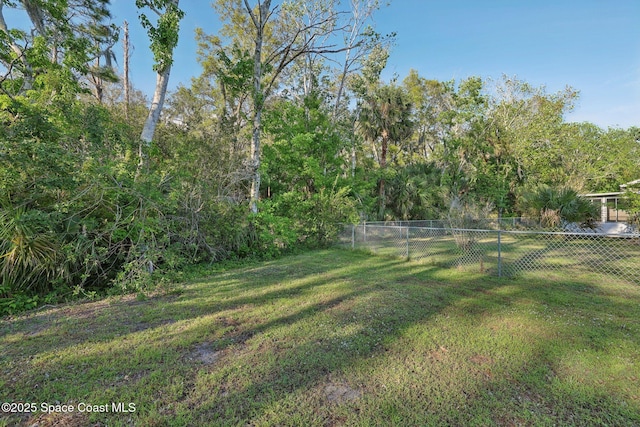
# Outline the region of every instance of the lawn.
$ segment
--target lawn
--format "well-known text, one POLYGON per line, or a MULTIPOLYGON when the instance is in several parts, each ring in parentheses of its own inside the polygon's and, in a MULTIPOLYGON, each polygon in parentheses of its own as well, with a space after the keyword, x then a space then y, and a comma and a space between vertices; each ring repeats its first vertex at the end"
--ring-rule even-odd
POLYGON ((616 281, 501 279, 421 263, 337 249, 318 251, 216 272, 147 297, 123 297, 41 309, 26 315, 0 321, 0 396, 10 410, 35 409, 32 413, 0 414, 0 425, 77 426, 98 425, 183 426, 206 425, 296 426, 539 425, 640 425, 640 287, 616 281))

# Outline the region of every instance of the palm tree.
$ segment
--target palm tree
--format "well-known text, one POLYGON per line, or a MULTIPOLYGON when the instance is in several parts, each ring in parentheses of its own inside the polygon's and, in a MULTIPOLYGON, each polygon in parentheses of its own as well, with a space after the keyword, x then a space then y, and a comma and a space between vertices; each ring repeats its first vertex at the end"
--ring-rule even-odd
POLYGON ((573 222, 579 223, 582 228, 595 228, 595 223, 598 219, 598 212, 597 207, 588 200, 579 196, 576 190, 567 187, 559 188, 553 188, 545 185, 541 185, 530 192, 525 194, 520 202, 520 208, 534 218, 540 220, 541 224, 546 227, 555 228, 562 225, 562 223, 573 222))
POLYGON ((411 136, 413 129, 413 124, 410 118, 411 116, 412 105, 406 92, 403 88, 392 84, 378 85, 366 93, 360 103, 357 127, 358 131, 371 145, 381 170, 381 177, 378 183, 379 207, 379 217, 384 216, 385 204, 385 170, 387 166, 387 155, 390 143, 397 143, 411 136))
POLYGON ((388 183, 387 193, 389 206, 395 217, 403 220, 433 218, 438 216, 443 205, 447 188, 440 183, 440 171, 434 163, 417 163, 399 169, 388 183))

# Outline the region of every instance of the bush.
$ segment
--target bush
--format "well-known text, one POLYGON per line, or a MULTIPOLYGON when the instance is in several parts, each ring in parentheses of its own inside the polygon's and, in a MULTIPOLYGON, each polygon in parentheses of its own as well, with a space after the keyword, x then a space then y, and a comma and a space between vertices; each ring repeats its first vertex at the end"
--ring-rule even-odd
POLYGON ((557 189, 544 185, 524 193, 519 204, 520 209, 528 216, 538 220, 543 227, 552 228, 557 228, 563 226, 567 223, 578 223, 581 228, 595 228, 595 223, 599 220, 598 212, 598 208, 588 200, 580 197, 577 191, 566 187, 557 189))
POLYGON ((640 194, 634 191, 627 190, 622 199, 619 207, 625 210, 629 215, 629 221, 631 224, 638 225, 640 222, 640 194))
POLYGON ((6 284, 0 285, 0 316, 16 314, 17 313, 35 308, 39 302, 39 297, 36 295, 31 295, 21 292, 17 293, 12 291, 10 287, 6 284))
POLYGON ((297 245, 298 239, 298 235, 290 218, 278 215, 275 211, 274 204, 267 202, 261 203, 259 212, 252 217, 252 225, 255 230, 255 240, 252 246, 249 250, 252 255, 262 258, 272 258, 282 254, 292 249, 297 245))
POLYGON ((264 205, 276 216, 287 219, 286 223, 291 237, 296 236, 293 240, 295 244, 307 247, 325 247, 334 241, 341 227, 340 223, 354 223, 359 220, 355 203, 349 195, 349 188, 343 188, 336 190, 321 189, 319 192, 308 195, 296 192, 287 192, 275 198, 264 205))

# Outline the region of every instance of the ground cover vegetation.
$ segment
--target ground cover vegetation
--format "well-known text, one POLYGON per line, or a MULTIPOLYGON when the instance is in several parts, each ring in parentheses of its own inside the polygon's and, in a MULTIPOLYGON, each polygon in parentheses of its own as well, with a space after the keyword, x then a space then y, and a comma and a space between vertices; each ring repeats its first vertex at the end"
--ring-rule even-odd
POLYGON ((183 15, 177 0, 136 1, 141 21, 126 28, 147 32, 156 63, 150 73, 158 82, 151 104, 114 66, 113 47, 124 29, 110 21, 109 2, 0 0, 0 313, 6 314, 75 297, 144 290, 172 279, 186 266, 249 257, 271 257, 297 249, 330 245, 339 223, 368 219, 462 218, 470 212, 542 215, 553 219, 578 210, 587 223, 589 211, 566 198, 579 192, 612 190, 640 176, 639 151, 640 129, 601 129, 591 123, 566 123, 564 117, 579 96, 572 87, 554 94, 514 77, 492 80, 472 77, 459 81, 434 81, 413 72, 388 82, 380 78, 395 36, 376 33, 372 18, 382 6, 373 0, 353 0, 348 6, 332 0, 278 2, 216 1, 209 13, 223 21, 219 34, 196 33, 202 74, 167 94, 167 83, 175 49, 179 49, 178 30, 183 15), (15 27, 4 18, 7 11, 23 11, 30 27, 15 27), (553 196, 546 202, 530 198, 530 194, 553 196))
POLYGON ((354 251, 325 249, 227 268, 191 270, 183 282, 147 297, 115 296, 98 301, 47 307, 0 321, 0 398, 4 401, 37 402, 37 412, 3 415, 0 425, 143 425, 147 426, 238 425, 284 426, 371 425, 602 425, 631 426, 640 424, 640 289, 636 286, 617 281, 543 277, 512 280, 499 279, 354 251), (43 412, 41 403, 79 407, 75 412, 43 412), (112 410, 111 402, 121 403, 129 412, 112 410), (110 412, 99 411, 106 404, 110 412))

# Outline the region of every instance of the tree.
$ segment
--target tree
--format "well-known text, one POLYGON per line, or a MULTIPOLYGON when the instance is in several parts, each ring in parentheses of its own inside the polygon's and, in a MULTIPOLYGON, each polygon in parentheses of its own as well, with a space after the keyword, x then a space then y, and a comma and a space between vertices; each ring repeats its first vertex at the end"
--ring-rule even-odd
POLYGON ((451 83, 429 80, 419 76, 418 72, 412 69, 403 81, 403 86, 407 91, 414 107, 412 116, 415 124, 415 131, 410 149, 410 155, 415 154, 424 160, 432 158, 436 148, 442 144, 447 134, 447 127, 445 118, 454 108, 452 87, 451 83))
POLYGON ((125 20, 123 23, 123 76, 124 106, 125 118, 129 118, 130 93, 131 87, 129 75, 129 71, 130 55, 129 51, 130 47, 128 22, 125 20))
POLYGON ((100 82, 104 80, 115 81, 116 77, 110 65, 111 56, 111 48, 118 39, 119 32, 117 26, 107 23, 111 16, 108 8, 109 0, 100 0, 92 2, 84 0, 69 0, 62 2, 46 2, 34 0, 21 0, 17 2, 2 0, 0 4, 0 64, 5 67, 4 76, 0 78, 0 89, 11 95, 21 94, 47 75, 56 75, 70 84, 79 85, 79 79, 88 75, 89 81, 100 82), (32 25, 32 29, 8 28, 2 11, 5 6, 24 10, 32 25), (103 56, 106 60, 105 65, 101 65, 100 60, 103 56))
POLYGON ((215 5, 223 19, 228 21, 222 33, 233 37, 240 49, 244 49, 251 45, 253 63, 252 84, 252 133, 249 163, 251 171, 250 210, 257 213, 260 191, 260 176, 262 116, 265 103, 275 88, 282 73, 295 61, 307 54, 328 54, 337 53, 346 49, 330 43, 330 36, 334 31, 336 22, 341 13, 331 8, 322 7, 323 13, 318 14, 310 8, 298 8, 296 3, 283 3, 281 7, 272 6, 271 0, 257 1, 255 7, 251 6, 248 0, 230 2, 219 0, 215 5), (291 22, 290 16, 295 16, 297 21, 291 22), (301 10, 305 12, 302 17, 298 12, 301 10))
POLYGON ((389 207, 395 218, 406 220, 419 220, 429 218, 436 218, 440 215, 447 189, 440 185, 440 171, 434 163, 415 163, 397 169, 388 182, 387 201, 389 207))
POLYGON ((375 32, 370 22, 374 14, 380 7, 380 0, 350 0, 351 12, 347 23, 341 29, 343 36, 345 49, 338 75, 338 80, 332 116, 335 121, 342 105, 343 95, 350 75, 359 71, 372 53, 377 50, 387 51, 395 37, 395 33, 383 36, 375 32))
POLYGON ((264 128, 267 139, 264 147, 262 169, 268 181, 267 197, 272 197, 288 192, 297 193, 308 197, 324 189, 329 189, 337 183, 343 184, 342 176, 346 167, 344 157, 340 155, 344 145, 331 121, 329 115, 318 96, 313 93, 305 99, 301 107, 291 101, 285 100, 274 101, 266 108, 264 128))
POLYGON ((268 212, 279 218, 290 222, 289 229, 295 231, 298 239, 306 245, 325 245, 331 242, 340 227, 339 223, 352 220, 357 216, 348 180, 344 176, 346 158, 340 154, 344 143, 333 125, 328 107, 316 93, 312 92, 300 106, 294 101, 282 99, 274 100, 266 107, 264 119, 265 141, 261 169, 266 188, 263 192, 264 199, 263 206, 268 212))
POLYGON ((139 9, 148 8, 158 16, 157 24, 154 26, 151 21, 144 13, 139 15, 142 26, 146 29, 151 43, 150 48, 154 56, 154 64, 153 68, 156 73, 156 84, 147 119, 143 127, 140 137, 141 141, 139 153, 141 167, 146 162, 143 150, 143 144, 147 147, 151 144, 164 103, 173 59, 173 52, 178 42, 179 23, 185 13, 178 8, 179 0, 136 0, 136 5, 139 9))
POLYGON ((565 173, 566 165, 562 160, 571 151, 567 146, 567 135, 563 124, 565 113, 571 110, 578 93, 570 87, 549 95, 544 87, 534 87, 524 81, 504 76, 497 85, 494 96, 489 99, 488 117, 489 131, 487 139, 505 161, 510 156, 514 173, 512 187, 517 183, 524 184, 529 181, 557 186, 566 185, 568 178, 565 173))
POLYGON ((381 176, 378 183, 378 189, 379 205, 378 216, 383 217, 386 199, 385 190, 385 172, 387 165, 388 150, 391 143, 399 143, 410 136, 413 131, 412 123, 410 117, 412 105, 405 91, 400 87, 392 84, 373 87, 365 93, 359 106, 358 125, 359 132, 371 145, 374 155, 378 162, 381 172, 381 176))

